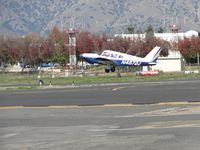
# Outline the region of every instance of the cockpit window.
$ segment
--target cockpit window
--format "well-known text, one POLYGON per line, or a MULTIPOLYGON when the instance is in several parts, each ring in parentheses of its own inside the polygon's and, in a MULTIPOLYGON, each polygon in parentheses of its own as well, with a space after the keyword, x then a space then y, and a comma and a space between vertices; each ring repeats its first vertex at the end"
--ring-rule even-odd
POLYGON ((102 56, 109 57, 110 57, 110 53, 108 52, 104 52, 103 51, 102 56))

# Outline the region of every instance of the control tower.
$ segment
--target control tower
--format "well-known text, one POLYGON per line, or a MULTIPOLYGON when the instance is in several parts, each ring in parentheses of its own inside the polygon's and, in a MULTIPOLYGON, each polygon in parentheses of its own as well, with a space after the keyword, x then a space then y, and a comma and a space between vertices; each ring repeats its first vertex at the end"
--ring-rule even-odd
POLYGON ((72 28, 73 29, 69 29, 68 31, 69 37, 69 59, 70 69, 71 73, 75 74, 76 72, 77 57, 76 56, 76 38, 77 30, 76 30, 72 28))
POLYGON ((171 32, 172 33, 177 34, 175 33, 179 33, 178 32, 181 28, 181 26, 176 24, 172 24, 168 26, 168 28, 171 32))
MULTIPOLYGON (((177 24, 172 24, 168 26, 168 28, 172 34, 172 42, 171 40, 172 43, 175 42, 177 43, 176 51, 177 49, 178 51, 178 33, 181 28, 181 26, 177 24)), ((176 48, 173 46, 173 50, 176 48)), ((173 45, 174 45, 175 44, 171 44, 173 45)))

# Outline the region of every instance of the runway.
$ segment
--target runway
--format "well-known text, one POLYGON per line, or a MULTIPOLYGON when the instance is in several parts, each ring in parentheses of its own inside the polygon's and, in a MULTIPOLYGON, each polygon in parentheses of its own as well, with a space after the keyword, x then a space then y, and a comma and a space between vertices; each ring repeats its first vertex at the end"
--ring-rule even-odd
POLYGON ((200 86, 200 80, 183 80, 185 81, 140 82, 120 84, 94 85, 89 85, 70 87, 45 87, 35 90, 12 90, 0 91, 0 149, 8 150, 21 149, 47 149, 51 150, 58 149, 83 150, 87 149, 96 150, 102 149, 117 150, 125 149, 150 150, 175 150, 179 149, 186 150, 198 149, 200 137, 200 96, 199 92, 200 86), (147 104, 157 104, 155 105, 145 105, 147 104))
POLYGON ((13 106, 37 107, 46 106, 93 106, 98 105, 121 104, 153 104, 158 103, 177 102, 200 102, 200 79, 193 80, 171 81, 141 82, 121 84, 110 84, 98 86, 99 85, 78 86, 57 88, 53 86, 35 90, 14 90, 0 91, 0 107, 13 106))
POLYGON ((145 105, 129 107, 87 107, 65 108, 28 108, 4 109, 0 108, 0 149, 5 150, 14 150, 18 149, 22 150, 37 149, 35 150, 44 149, 53 150, 57 149, 70 150, 98 150, 102 149, 107 150, 128 150, 132 149, 137 150, 185 150, 197 150, 200 146, 200 105, 145 105))

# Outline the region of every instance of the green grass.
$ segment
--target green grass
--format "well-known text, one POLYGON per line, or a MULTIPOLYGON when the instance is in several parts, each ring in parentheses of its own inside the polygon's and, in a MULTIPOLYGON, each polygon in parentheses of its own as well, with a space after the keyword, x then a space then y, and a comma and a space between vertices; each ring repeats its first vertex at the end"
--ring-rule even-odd
MULTIPOLYGON (((147 81, 170 80, 184 79, 191 78, 200 78, 200 74, 194 74, 174 73, 161 73, 160 75, 156 76, 137 76, 133 73, 122 73, 120 79, 115 72, 111 74, 105 74, 97 76, 89 76, 77 77, 79 76, 73 77, 59 77, 51 78, 51 75, 44 75, 40 78, 44 81, 45 85, 49 85, 51 80, 52 85, 71 85, 74 83, 73 82, 78 85, 83 84, 94 84, 113 83, 118 83, 123 82, 130 83, 128 82, 147 81)), ((20 89, 33 89, 36 87, 34 86, 39 86, 37 75, 37 74, 26 75, 16 74, 0 74, 0 85, 15 85, 20 89)))

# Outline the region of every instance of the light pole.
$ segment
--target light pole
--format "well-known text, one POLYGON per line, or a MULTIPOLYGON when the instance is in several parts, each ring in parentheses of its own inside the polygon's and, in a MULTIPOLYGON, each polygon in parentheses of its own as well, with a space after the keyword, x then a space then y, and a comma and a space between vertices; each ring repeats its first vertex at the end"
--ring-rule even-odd
POLYGON ((198 70, 200 69, 200 65, 199 67, 200 64, 199 53, 197 53, 197 58, 198 70))

